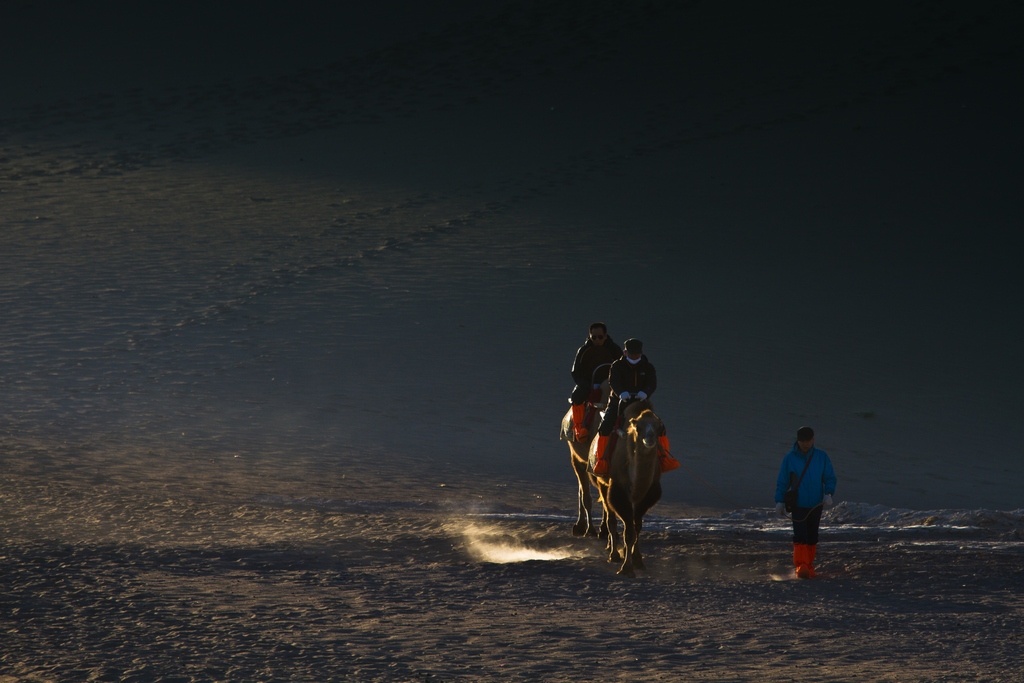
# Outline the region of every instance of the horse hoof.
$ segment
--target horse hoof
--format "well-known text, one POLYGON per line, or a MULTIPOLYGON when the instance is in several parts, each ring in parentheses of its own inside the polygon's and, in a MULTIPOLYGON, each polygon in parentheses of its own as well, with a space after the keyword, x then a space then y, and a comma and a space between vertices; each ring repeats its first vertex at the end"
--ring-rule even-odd
POLYGON ((616 573, 619 575, 624 576, 628 578, 636 578, 636 575, 632 568, 633 567, 623 567, 616 573))
POLYGON ((576 537, 582 537, 588 535, 588 530, 586 525, 581 525, 577 524, 572 527, 572 535, 576 537))
POLYGON ((599 538, 599 534, 595 531, 592 529, 588 529, 587 533, 585 535, 586 537, 591 538, 599 538))

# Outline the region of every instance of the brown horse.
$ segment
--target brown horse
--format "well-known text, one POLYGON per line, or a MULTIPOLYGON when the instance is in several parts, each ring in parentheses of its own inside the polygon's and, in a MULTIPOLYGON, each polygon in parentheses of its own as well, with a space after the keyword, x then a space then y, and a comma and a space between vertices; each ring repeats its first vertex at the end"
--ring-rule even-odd
POLYGON ((597 487, 596 479, 588 470, 588 455, 591 444, 595 440, 601 420, 601 412, 607 404, 609 393, 608 383, 606 379, 601 385, 599 398, 595 396, 593 401, 588 401, 587 418, 584 425, 588 430, 588 436, 582 441, 576 441, 573 433, 571 408, 562 419, 560 438, 568 442, 572 466, 578 481, 578 518, 572 529, 573 536, 599 536, 603 538, 607 535, 607 517, 603 517, 600 527, 600 532, 595 528, 591 511, 593 501, 591 486, 597 487))
MULTIPOLYGON (((605 508, 604 516, 608 523, 608 545, 610 562, 621 556, 623 561, 617 573, 631 577, 635 576, 635 569, 646 569, 639 549, 638 541, 644 515, 660 500, 662 493, 660 481, 661 471, 657 437, 664 432, 663 424, 648 400, 633 402, 623 410, 621 433, 613 447, 608 477, 597 477, 597 486, 605 508), (613 515, 622 521, 623 534, 621 551, 617 546, 620 542, 613 515)), ((591 446, 591 457, 596 459, 596 443, 591 446)))

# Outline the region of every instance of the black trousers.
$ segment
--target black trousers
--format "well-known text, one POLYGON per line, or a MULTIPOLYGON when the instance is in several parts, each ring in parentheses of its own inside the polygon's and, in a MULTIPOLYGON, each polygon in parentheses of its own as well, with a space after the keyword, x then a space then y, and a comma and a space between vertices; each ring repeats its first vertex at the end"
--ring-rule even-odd
POLYGON ((818 541, 818 531, 823 510, 823 506, 819 505, 812 508, 808 508, 796 507, 792 513, 793 525, 794 532, 793 537, 793 542, 801 544, 816 545, 818 541))
MULTIPOLYGON (((620 398, 614 394, 610 396, 608 405, 599 428, 599 434, 602 436, 610 436, 615 427, 620 411, 620 398)), ((622 409, 636 398, 629 401, 623 402, 622 409)))

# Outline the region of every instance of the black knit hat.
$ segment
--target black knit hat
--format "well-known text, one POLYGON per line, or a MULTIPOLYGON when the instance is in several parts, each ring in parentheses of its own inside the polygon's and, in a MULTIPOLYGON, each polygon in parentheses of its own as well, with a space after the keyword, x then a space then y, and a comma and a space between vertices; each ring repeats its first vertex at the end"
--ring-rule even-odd
POLYGON ((807 426, 803 426, 797 430, 797 441, 806 441, 810 440, 814 438, 814 433, 813 429, 807 426))
POLYGON ((639 340, 634 338, 630 338, 624 342, 623 347, 626 352, 633 353, 642 353, 643 343, 639 340))

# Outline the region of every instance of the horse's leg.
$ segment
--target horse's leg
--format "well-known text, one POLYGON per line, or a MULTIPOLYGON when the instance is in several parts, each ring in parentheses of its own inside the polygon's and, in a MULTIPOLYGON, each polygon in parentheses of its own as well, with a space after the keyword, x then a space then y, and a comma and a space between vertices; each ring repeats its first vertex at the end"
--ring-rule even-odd
POLYGON ((598 479, 594 475, 589 475, 591 483, 598 491, 602 513, 602 517, 597 536, 601 539, 607 540, 609 535, 609 519, 610 517, 603 491, 598 479))
POLYGON ((618 488, 613 484, 610 488, 610 504, 616 515, 623 523, 622 564, 617 573, 629 577, 635 577, 632 561, 632 549, 635 544, 637 535, 632 502, 629 498, 628 493, 618 488))
POLYGON ((587 528, 585 536, 593 538, 599 535, 595 527, 592 511, 593 503, 593 496, 591 487, 596 488, 596 484, 588 470, 588 462, 585 457, 581 462, 581 490, 583 497, 583 502, 586 513, 587 528))
POLYGON ((581 461, 573 449, 570 449, 572 465, 578 481, 578 518, 572 529, 573 536, 584 536, 590 533, 592 521, 591 512, 592 500, 590 490, 590 484, 586 461, 581 461))
POLYGON ((581 504, 585 513, 585 521, 586 525, 583 536, 594 537, 597 535, 594 527, 592 511, 593 499, 589 480, 589 476, 585 473, 586 465, 584 463, 584 472, 581 481, 581 490, 580 492, 582 497, 581 504))
POLYGON ((609 562, 614 557, 615 547, 614 538, 615 524, 611 517, 611 513, 608 506, 608 495, 607 486, 599 480, 595 478, 601 500, 602 512, 601 532, 602 536, 606 541, 606 549, 609 553, 609 562))
POLYGON ((602 505, 602 518, 598 534, 599 538, 607 540, 614 531, 615 524, 613 519, 609 524, 610 517, 606 507, 602 505))
POLYGON ((606 543, 606 549, 608 552, 608 562, 612 562, 618 560, 621 553, 619 537, 617 531, 617 523, 613 516, 608 525, 609 531, 606 543))
POLYGON ((593 501, 593 497, 588 476, 584 481, 583 488, 584 504, 587 514, 587 528, 585 536, 592 538, 598 537, 598 532, 595 526, 592 511, 593 501))
POLYGON ((639 548, 639 539, 642 528, 644 515, 660 500, 662 492, 660 481, 656 481, 650 488, 645 496, 635 508, 635 522, 636 538, 632 552, 633 558, 633 567, 637 569, 646 569, 642 554, 639 548))
POLYGON ((634 569, 638 569, 642 570, 646 569, 642 554, 639 547, 639 540, 642 527, 642 515, 638 505, 634 510, 634 538, 631 550, 631 565, 634 569))
POLYGON ((615 514, 611 508, 609 502, 609 485, 601 480, 596 480, 602 503, 602 531, 606 540, 606 550, 609 554, 608 561, 611 562, 619 558, 619 538, 617 532, 617 526, 615 514))

